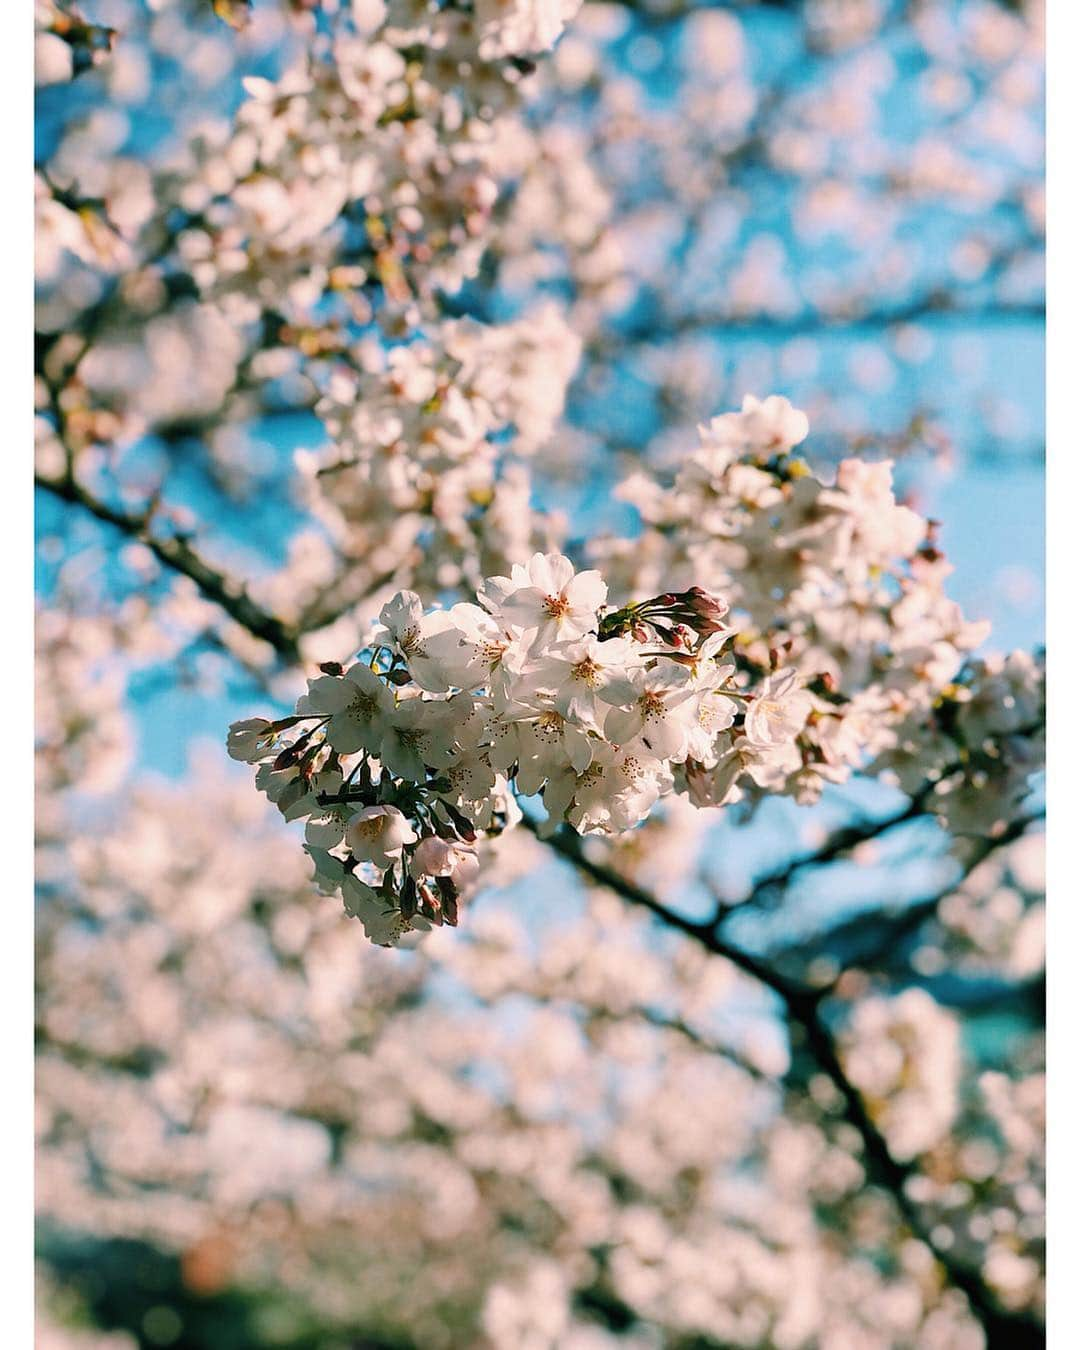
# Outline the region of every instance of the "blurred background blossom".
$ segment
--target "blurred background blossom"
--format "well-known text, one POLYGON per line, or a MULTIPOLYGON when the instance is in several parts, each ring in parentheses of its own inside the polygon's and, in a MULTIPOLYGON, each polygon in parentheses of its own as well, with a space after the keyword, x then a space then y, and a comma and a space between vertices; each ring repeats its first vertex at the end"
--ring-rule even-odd
POLYGON ((336 904, 313 894, 305 857, 221 748, 223 728, 258 702, 285 711, 300 688, 299 663, 336 659, 402 580, 436 596, 550 541, 576 548, 632 519, 613 487, 641 466, 670 474, 700 422, 754 394, 782 393, 810 415, 809 459, 825 473, 844 456, 894 460, 903 498, 940 522, 953 597, 993 627, 983 651, 1038 646, 1042 638, 1043 254, 1042 6, 1035 0, 586 1, 548 56, 521 58, 544 6, 492 7, 471 85, 402 39, 400 64, 369 36, 389 20, 406 32, 425 7, 303 0, 37 0, 38 904, 38 1343, 47 1347, 424 1347, 847 1350, 1042 1344, 1043 860, 1038 803, 1004 836, 960 839, 880 782, 828 787, 819 806, 695 812, 679 801, 581 868, 519 830, 499 843, 465 927, 402 953, 372 948, 336 904), (378 493, 328 491, 342 464, 378 440, 407 388, 463 364, 474 373, 458 420, 469 472, 379 481, 378 493), (691 916, 720 904, 725 938, 781 973, 773 986, 616 894, 621 881, 691 916), (830 988, 811 1009, 785 993, 796 976, 830 988), (411 366, 387 353, 421 329, 427 344, 411 366), (414 122, 400 86, 433 92, 414 122), (352 46, 329 47, 345 13, 352 46))

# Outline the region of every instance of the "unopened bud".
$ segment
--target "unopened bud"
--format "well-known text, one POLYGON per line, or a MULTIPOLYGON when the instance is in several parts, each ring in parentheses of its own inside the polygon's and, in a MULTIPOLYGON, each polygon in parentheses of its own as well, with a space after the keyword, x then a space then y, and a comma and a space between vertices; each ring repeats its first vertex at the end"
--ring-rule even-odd
POLYGON ((700 587, 695 586, 686 593, 686 600, 697 621, 697 630, 700 636, 705 637, 725 627, 723 620, 729 609, 727 603, 700 587))
POLYGON ((299 738, 293 743, 282 750, 273 763, 273 770, 278 771, 286 768, 296 763, 308 748, 311 733, 309 732, 299 738))

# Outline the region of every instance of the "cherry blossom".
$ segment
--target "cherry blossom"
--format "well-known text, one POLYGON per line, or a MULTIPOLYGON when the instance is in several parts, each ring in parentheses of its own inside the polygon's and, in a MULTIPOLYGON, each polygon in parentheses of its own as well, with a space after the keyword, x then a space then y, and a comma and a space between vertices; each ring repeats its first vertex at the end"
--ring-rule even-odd
POLYGON ((400 859, 403 846, 416 842, 417 837, 406 819, 398 809, 392 806, 373 805, 362 809, 351 818, 346 832, 351 853, 359 860, 372 862, 380 872, 387 869, 400 859))
POLYGON ((560 555, 544 555, 537 553, 525 566, 516 566, 510 578, 497 581, 501 594, 497 612, 530 639, 533 651, 552 641, 567 641, 582 637, 595 627, 597 610, 603 605, 607 595, 607 588, 598 572, 590 571, 575 574, 572 563, 560 555))
MULTIPOLYGON (((1027 344, 1041 321, 1041 4, 923 0, 907 14, 876 3, 637 8, 528 0, 433 7, 408 0, 229 0, 213 5, 36 2, 35 65, 45 122, 36 172, 35 448, 41 503, 38 729, 38 1114, 44 1340, 127 1346, 88 1330, 162 1261, 201 1318, 244 1306, 243 1332, 432 1346, 772 1345, 969 1347, 1034 1344, 1042 1313, 1042 784, 1045 672, 1040 652, 994 652, 987 614, 1032 579, 987 575, 985 604, 945 555, 936 502, 948 474, 1039 450, 1038 396, 1023 396, 1027 344), (226 744, 185 758, 208 721, 226 744), (123 1250, 123 1281, 100 1257, 123 1250)), ((167 1281, 140 1303, 130 1342, 169 1339, 167 1281)))

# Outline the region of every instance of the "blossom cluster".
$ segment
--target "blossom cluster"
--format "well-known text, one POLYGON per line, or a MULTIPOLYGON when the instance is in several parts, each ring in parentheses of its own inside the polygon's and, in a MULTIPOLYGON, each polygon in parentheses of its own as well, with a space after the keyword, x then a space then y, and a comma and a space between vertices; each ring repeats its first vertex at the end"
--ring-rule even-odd
POLYGON ((458 900, 478 873, 477 840, 521 819, 513 796, 541 795, 551 825, 564 820, 581 833, 625 831, 644 819, 658 799, 674 789, 680 765, 714 763, 716 738, 739 718, 742 738, 767 755, 798 730, 799 695, 785 676, 770 681, 749 705, 722 650, 734 634, 723 622, 727 605, 699 588, 608 611, 606 584, 596 571, 577 572, 563 555, 536 553, 529 562, 485 582, 474 603, 426 612, 415 592, 400 593, 385 605, 362 659, 347 668, 328 664, 298 701, 295 714, 277 721, 246 720, 231 727, 228 749, 234 758, 259 763, 256 781, 288 819, 306 818, 306 840, 320 886, 340 892, 374 941, 391 942, 428 923, 457 922, 458 900))
MULTIPOLYGON (((987 636, 987 624, 969 621, 944 589, 951 567, 935 542, 933 525, 894 497, 891 462, 844 459, 830 482, 795 451, 808 434, 808 419, 783 397, 747 397, 741 411, 715 418, 700 430, 700 446, 681 462, 669 486, 641 472, 624 483, 620 494, 637 507, 646 528, 637 537, 599 541, 591 552, 620 594, 645 593, 662 576, 669 585, 715 587, 740 616, 739 663, 760 678, 782 659, 784 682, 805 687, 798 743, 786 737, 787 755, 755 773, 752 752, 737 766, 724 759, 709 774, 690 777, 691 797, 703 805, 726 801, 734 778, 745 769, 758 786, 813 802, 826 783, 842 781, 875 760, 877 770, 891 769, 905 790, 916 791, 931 777, 940 777, 972 748, 996 763, 1016 765, 1002 792, 1012 808, 1040 757, 1041 668, 1022 652, 1001 666, 969 664, 968 654, 987 636), (1002 758, 1002 739, 1010 738, 1009 754, 1002 758), (962 742, 967 721, 973 745, 962 742), (950 720, 948 709, 967 708, 950 720)), ((999 824, 999 796, 975 793, 969 829, 999 824)))
MULTIPOLYGON (((330 664, 284 721, 240 723, 229 740, 234 757, 260 761, 258 783, 290 819, 304 817, 320 885, 342 894, 376 941, 393 940, 431 920, 456 922, 458 898, 477 873, 476 838, 497 835, 517 819, 516 797, 541 794, 549 819, 585 833, 623 834, 646 820, 657 800, 677 791, 699 808, 778 794, 813 803, 824 786, 870 770, 926 801, 956 833, 1000 832, 1019 813, 1041 762, 1041 665, 1022 653, 970 663, 965 655, 984 635, 944 593, 947 566, 924 519, 894 498, 890 464, 845 460, 830 483, 792 452, 809 431, 806 417, 782 398, 748 399, 740 412, 714 418, 668 488, 640 474, 622 489, 646 522, 640 536, 597 541, 591 552, 604 569, 578 572, 562 554, 542 553, 480 582, 478 600, 426 611, 416 592, 402 592, 385 605, 365 657, 347 670, 330 664)), ((495 454, 484 434, 497 418, 507 375, 485 362, 486 330, 447 324, 443 349, 462 383, 453 387, 432 348, 399 347, 352 405, 323 410, 343 445, 329 482, 368 529, 443 489, 467 500, 470 473, 489 488, 495 454)), ((450 550, 430 590, 462 584, 450 550)), ((476 566, 476 534, 464 554, 476 566)))
POLYGON ((567 385, 576 368, 581 343, 550 303, 511 324, 485 326, 470 320, 446 320, 425 337, 384 350, 378 343, 359 343, 352 360, 337 363, 316 408, 331 440, 322 450, 299 456, 313 510, 349 564, 349 584, 363 586, 365 569, 375 556, 386 560, 383 570, 390 572, 409 562, 411 587, 433 595, 456 583, 474 587, 533 552, 559 543, 556 519, 536 517, 529 507, 530 479, 522 460, 547 443, 563 410, 567 385))
POLYGON ((153 1241, 181 1258, 185 1286, 300 1295, 332 1340, 371 1334, 447 1350, 483 1334, 494 1348, 674 1344, 980 1347, 978 1312, 949 1281, 949 1259, 1006 1309, 1038 1311, 1042 1133, 1039 1035, 969 1036, 979 1016, 1040 1021, 1041 921, 1024 818, 1042 753, 1043 665, 1025 655, 971 657, 985 633, 953 604, 934 527, 897 496, 890 466, 834 453, 904 453, 870 390, 923 424, 947 366, 953 423, 1011 437, 996 387, 969 418, 981 306, 1021 306, 1039 293, 1039 19, 973 0, 926 0, 904 24, 874 0, 781 7, 761 44, 755 11, 590 5, 542 64, 577 1, 215 0, 214 11, 251 18, 240 41, 196 5, 113 0, 87 23, 70 0, 35 0, 38 82, 80 81, 37 175, 40 471, 61 493, 78 485, 102 518, 132 512, 118 567, 91 532, 67 551, 46 516, 39 749, 40 1206, 51 1228, 153 1241), (709 809, 783 795, 802 803, 860 772, 898 786, 957 839, 949 867, 989 854, 940 904, 896 866, 895 836, 837 855, 822 824, 848 794, 833 793, 769 850, 811 862, 818 891, 858 897, 865 946, 803 928, 815 887, 757 879, 772 820, 709 809), (811 1053, 738 964, 586 882, 565 907, 535 833, 581 831, 584 858, 681 913, 690 896, 715 899, 715 935, 790 980, 832 981, 820 1028, 907 1178, 892 1201, 811 1053), (284 818, 304 823, 303 853, 213 752, 183 782, 138 781, 130 701, 260 687, 291 706, 298 670, 360 647, 352 664, 326 663, 289 716, 236 723, 228 743, 284 818), (611 540, 535 505, 529 468, 591 489, 628 452, 643 469, 623 490, 642 524, 611 540), (273 417, 313 408, 330 443, 298 456, 305 524, 285 539, 275 509, 287 494, 273 417), (814 399, 815 460, 801 457, 809 419, 783 399, 751 400, 692 434, 695 420, 773 379, 814 399), (463 934, 436 933, 404 964, 369 949, 454 923, 482 880, 487 894, 463 934), (527 878, 546 909, 543 943, 531 915, 497 890, 527 878), (896 100, 919 109, 920 134, 896 134, 896 100), (960 343, 933 334, 948 309, 971 328, 960 343), (56 608, 65 580, 108 579, 56 608), (570 427, 553 432, 581 356, 570 427), (275 569, 247 568, 254 534, 275 569), (801 45, 814 73, 788 78, 801 45))
POLYGON ((232 297, 238 315, 255 302, 286 312, 306 308, 324 290, 377 285, 391 308, 402 309, 440 289, 454 290, 477 270, 500 185, 500 137, 511 134, 522 83, 533 70, 529 58, 552 46, 581 0, 529 0, 438 8, 405 0, 370 0, 352 6, 351 21, 330 37, 316 37, 278 81, 250 77, 235 126, 206 125, 175 165, 187 182, 180 199, 191 220, 179 243, 193 276, 206 294, 232 297))
POLYGON ((1007 655, 993 654, 967 662, 956 678, 943 688, 930 709, 910 715, 895 729, 896 745, 876 760, 873 767, 886 781, 895 780, 906 791, 918 791, 917 775, 933 783, 932 808, 954 835, 998 835, 1018 813, 1031 794, 1032 775, 1041 771, 1045 761, 1045 665, 1042 657, 1019 649, 1007 655))
MULTIPOLYGON (((206 443, 225 480, 241 478, 227 424, 280 397, 310 406, 326 388, 320 358, 353 355, 348 343, 363 331, 368 348, 423 334, 440 346, 443 296, 474 276, 491 241, 492 213, 501 195, 534 158, 533 134, 521 114, 536 57, 552 45, 578 5, 547 0, 445 8, 374 0, 333 8, 316 25, 292 15, 305 40, 278 78, 249 77, 234 116, 184 119, 178 142, 149 159, 125 152, 125 120, 115 109, 95 111, 61 143, 35 181, 39 328, 60 334, 91 318, 95 339, 84 348, 60 338, 55 355, 60 382, 78 372, 63 400, 89 441, 132 443, 155 428, 209 421, 206 443)), ((542 379, 513 379, 519 403, 536 427, 578 348, 565 326, 556 334, 550 306, 530 328, 551 363, 542 379)), ((57 37, 56 6, 40 5, 42 80, 59 79, 78 23, 57 37)), ((488 515, 495 535, 520 515, 521 474, 510 473, 488 515)), ((523 344, 518 324, 486 328, 488 350, 523 344)), ((166 43, 167 22, 152 23, 154 43, 166 43)), ((519 423, 518 448, 525 448, 533 431, 519 423)))

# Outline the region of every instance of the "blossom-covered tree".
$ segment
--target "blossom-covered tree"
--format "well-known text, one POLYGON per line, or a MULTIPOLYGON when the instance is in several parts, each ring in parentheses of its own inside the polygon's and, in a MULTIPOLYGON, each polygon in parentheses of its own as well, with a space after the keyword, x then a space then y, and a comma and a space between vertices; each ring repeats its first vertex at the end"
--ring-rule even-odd
POLYGON ((917 374, 947 330, 967 324, 992 357, 997 334, 1040 322, 1040 11, 972 0, 694 6, 368 2, 49 4, 37 5, 38 482, 42 500, 39 732, 39 1188, 45 1317, 60 1344, 73 1317, 150 1344, 605 1346, 1017 1346, 1041 1344, 1041 800, 1044 676, 1039 652, 996 653, 953 597, 941 529, 913 500, 920 473, 1030 448, 1005 396, 955 372, 944 393, 917 374), (188 761, 186 723, 226 734, 228 751, 195 752, 177 782, 154 780, 140 763, 188 761), (109 1269, 151 1255, 156 1275, 119 1293, 109 1269), (839 358, 861 398, 819 379, 839 358))

